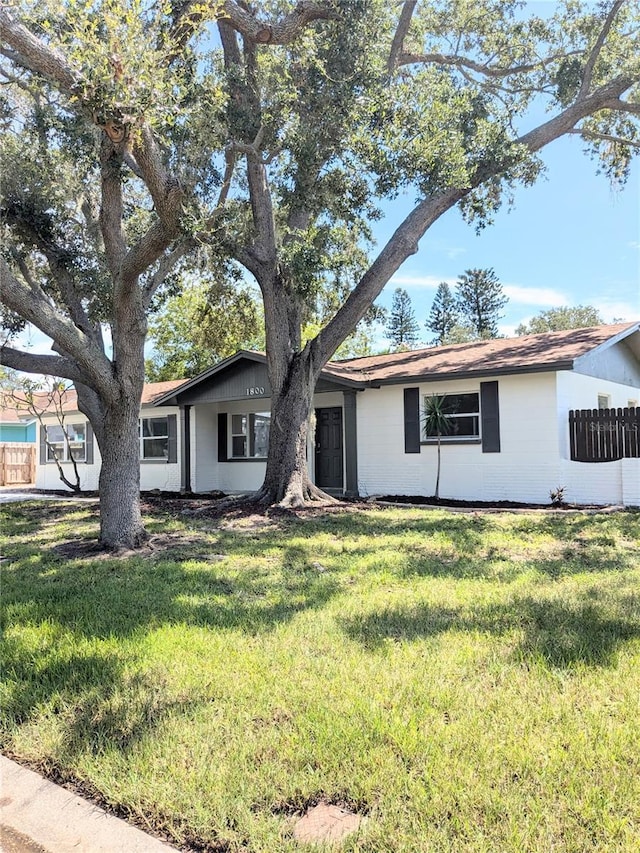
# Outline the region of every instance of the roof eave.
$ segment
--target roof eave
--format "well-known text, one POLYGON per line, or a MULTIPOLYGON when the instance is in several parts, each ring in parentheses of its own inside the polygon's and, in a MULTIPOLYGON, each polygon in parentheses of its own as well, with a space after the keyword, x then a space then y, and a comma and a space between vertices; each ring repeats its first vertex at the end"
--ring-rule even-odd
POLYGON ((464 379, 481 378, 491 376, 528 374, 550 372, 562 370, 572 370, 574 366, 574 359, 546 363, 539 365, 531 365, 509 368, 502 367, 498 368, 489 368, 476 370, 450 371, 439 373, 431 373, 427 371, 403 376, 369 380, 367 387, 380 387, 386 385, 395 385, 429 381, 427 382, 448 381, 455 379, 464 379))

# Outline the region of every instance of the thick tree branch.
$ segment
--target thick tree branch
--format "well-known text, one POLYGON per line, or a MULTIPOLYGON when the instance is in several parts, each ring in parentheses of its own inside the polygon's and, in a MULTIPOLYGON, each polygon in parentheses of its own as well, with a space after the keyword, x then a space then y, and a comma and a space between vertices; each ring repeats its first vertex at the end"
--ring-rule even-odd
POLYGON ((571 131, 580 120, 595 113, 619 97, 637 81, 629 75, 621 75, 587 96, 578 99, 558 115, 515 140, 513 147, 514 155, 512 159, 506 158, 499 163, 479 168, 467 187, 449 189, 418 204, 397 229, 334 317, 309 345, 313 364, 322 366, 362 317, 386 284, 404 261, 417 251, 419 241, 426 231, 439 217, 487 180, 500 174, 523 158, 522 148, 529 154, 535 153, 551 142, 571 131))
POLYGON ((68 358, 60 356, 30 353, 5 346, 0 347, 0 364, 14 370, 18 370, 23 372, 59 376, 75 382, 87 381, 85 376, 74 361, 68 358))
POLYGON ((122 151, 117 149, 107 136, 103 135, 100 159, 101 175, 101 203, 99 217, 99 223, 104 243, 107 262, 112 277, 117 277, 127 250, 122 227, 124 211, 121 170, 122 164, 122 151))
POLYGON ((133 153, 142 178, 152 197, 157 214, 164 224, 171 228, 176 228, 183 195, 178 180, 165 169, 160 151, 153 136, 152 130, 144 124, 140 131, 139 141, 134 144, 133 153))
POLYGON ((0 288, 3 304, 20 315, 25 320, 31 323, 54 341, 65 356, 72 358, 76 362, 78 371, 83 373, 85 383, 103 389, 106 394, 115 393, 110 362, 94 341, 77 327, 64 315, 52 305, 41 290, 36 291, 19 282, 13 274, 4 259, 0 258, 0 288))
POLYGON ((0 30, 3 40, 11 48, 9 52, 3 49, 3 53, 15 63, 36 73, 55 83, 58 88, 67 95, 73 94, 79 87, 82 81, 81 76, 76 73, 62 55, 39 40, 21 23, 15 19, 7 7, 0 7, 0 30))
POLYGON ((615 111, 627 113, 640 116, 640 104, 631 103, 627 101, 617 98, 610 101, 603 105, 603 108, 610 109, 615 111))
POLYGON ((402 52, 404 41, 408 32, 417 2, 417 0, 407 0, 403 5, 391 46, 387 64, 387 68, 388 74, 392 74, 398 64, 399 58, 402 52))
POLYGON ((292 12, 276 20, 268 22, 260 18, 241 3, 234 0, 226 0, 221 18, 226 23, 242 34, 246 40, 259 44, 287 44, 293 41, 312 21, 337 19, 339 15, 339 3, 329 1, 321 2, 314 0, 299 0, 292 12))
POLYGON ((608 13, 584 68, 581 85, 578 94, 579 98, 587 94, 591 86, 595 66, 618 13, 626 0, 616 0, 608 13))

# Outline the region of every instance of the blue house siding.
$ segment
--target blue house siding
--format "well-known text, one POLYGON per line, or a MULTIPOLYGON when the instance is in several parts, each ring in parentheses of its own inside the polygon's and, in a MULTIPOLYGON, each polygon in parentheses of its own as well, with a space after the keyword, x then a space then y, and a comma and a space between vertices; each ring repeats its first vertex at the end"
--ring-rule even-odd
POLYGON ((0 442, 24 442, 35 443, 36 439, 36 425, 35 421, 28 424, 0 424, 0 442))

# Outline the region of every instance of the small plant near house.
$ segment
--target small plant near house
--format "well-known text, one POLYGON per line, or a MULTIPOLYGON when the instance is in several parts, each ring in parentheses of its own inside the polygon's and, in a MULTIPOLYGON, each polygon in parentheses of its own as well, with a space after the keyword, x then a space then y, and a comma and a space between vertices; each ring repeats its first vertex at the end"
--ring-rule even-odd
POLYGON ((559 486, 549 492, 551 503, 552 507, 562 507, 566 505, 565 496, 565 486, 559 486))
POLYGON ((439 489, 441 465, 441 436, 449 433, 450 429, 450 422, 447 416, 446 399, 446 395, 431 395, 425 398, 423 413, 423 428, 425 437, 436 437, 437 441, 437 465, 436 482, 434 496, 439 501, 439 489))

